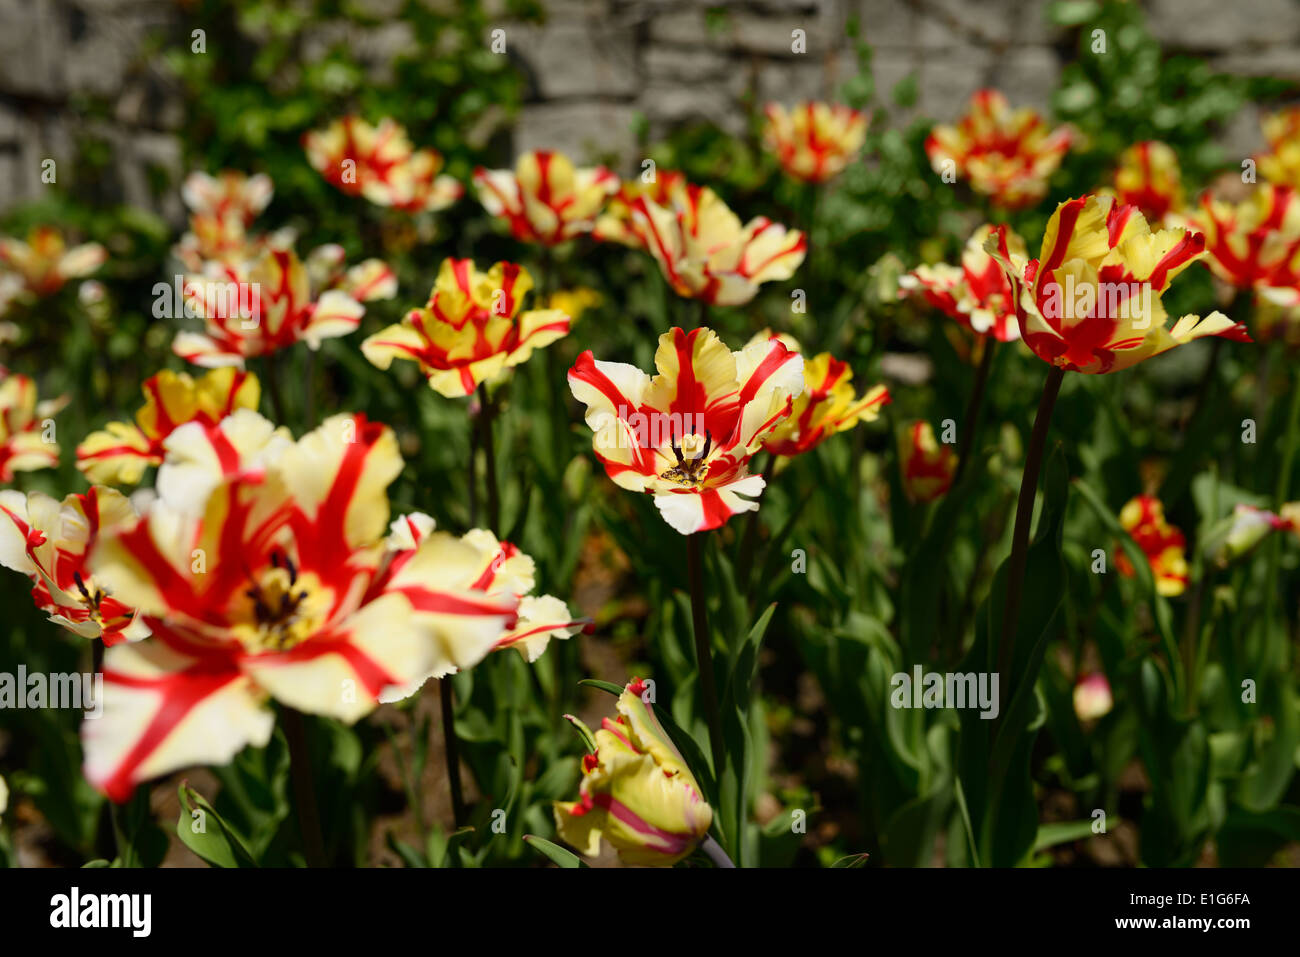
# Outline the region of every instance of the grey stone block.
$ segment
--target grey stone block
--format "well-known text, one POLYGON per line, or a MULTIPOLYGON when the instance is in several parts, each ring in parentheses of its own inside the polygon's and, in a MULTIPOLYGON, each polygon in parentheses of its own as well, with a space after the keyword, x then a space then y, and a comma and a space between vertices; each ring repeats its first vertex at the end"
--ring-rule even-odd
POLYGON ((553 149, 563 151, 578 160, 591 161, 610 158, 629 159, 638 151, 633 127, 636 111, 631 105, 595 101, 532 105, 524 109, 514 132, 514 144, 517 153, 535 149, 553 149))
POLYGON ((1148 6, 1148 24, 1154 36, 1164 45, 1183 49, 1225 51, 1248 44, 1294 43, 1300 36, 1300 4, 1290 0, 1235 0, 1229 3, 1222 0, 1151 0, 1148 6))

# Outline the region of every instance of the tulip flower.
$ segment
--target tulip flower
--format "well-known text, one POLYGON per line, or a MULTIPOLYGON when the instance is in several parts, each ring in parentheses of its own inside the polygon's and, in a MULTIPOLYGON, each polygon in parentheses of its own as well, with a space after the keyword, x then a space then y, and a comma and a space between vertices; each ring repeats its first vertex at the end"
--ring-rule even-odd
POLYGON ((270 177, 265 174, 248 175, 240 171, 224 170, 215 176, 199 171, 191 172, 182 185, 182 197, 192 213, 231 218, 245 226, 250 225, 255 217, 265 209, 273 196, 274 188, 270 177))
MULTIPOLYGON (((511 543, 499 541, 492 531, 474 528, 459 539, 461 543, 473 549, 477 556, 476 574, 472 576, 473 590, 491 598, 505 596, 517 602, 517 622, 511 627, 503 630, 492 645, 492 650, 514 649, 529 663, 535 662, 545 651, 552 639, 565 640, 587 627, 586 622, 574 619, 563 601, 551 595, 535 596, 531 594, 535 584, 534 560, 511 543)), ((434 519, 423 513, 410 513, 392 521, 387 546, 394 555, 394 568, 417 553, 419 546, 435 529, 434 519)), ((456 655, 446 654, 429 673, 407 686, 386 691, 379 697, 383 702, 397 701, 409 697, 430 678, 441 678, 457 672, 456 655)))
POLYGON ((191 421, 168 437, 155 497, 138 520, 104 530, 89 562, 91 572, 114 596, 140 611, 152 637, 108 649, 104 664, 104 716, 83 726, 87 778, 115 801, 125 800, 137 782, 189 765, 226 762, 246 744, 265 745, 274 724, 267 700, 350 723, 373 710, 384 690, 408 685, 447 660, 460 669, 474 665, 516 624, 519 600, 507 592, 489 596, 474 586, 482 572, 479 550, 444 533, 429 533, 411 548, 384 540, 390 514, 386 488, 404 468, 393 432, 361 415, 337 415, 295 442, 252 410, 240 409, 214 427, 191 421))
POLYGON ((1205 234, 1206 263, 1218 278, 1240 290, 1252 291, 1267 301, 1285 308, 1300 306, 1300 194, 1288 187, 1260 184, 1244 202, 1235 205, 1215 199, 1209 192, 1201 194, 1198 208, 1187 215, 1186 224, 1205 234))
POLYGON ((505 219, 515 240, 553 246, 593 230, 597 216, 608 198, 620 188, 619 178, 605 167, 576 168, 565 154, 541 150, 525 153, 519 157, 514 170, 490 170, 480 167, 475 170, 473 178, 479 199, 489 215, 505 219))
POLYGON ((398 286, 396 274, 388 264, 375 257, 348 268, 345 249, 340 244, 326 244, 312 250, 304 261, 313 295, 332 290, 339 290, 361 303, 394 298, 398 286))
MULTIPOLYGON (((1139 495, 1127 502, 1120 513, 1120 522, 1146 556, 1151 568, 1158 593, 1168 598, 1184 593, 1188 581, 1188 571, 1185 556, 1185 538, 1180 529, 1166 522, 1161 501, 1149 495, 1139 495)), ((1135 570, 1122 553, 1117 557, 1116 565, 1121 574, 1131 578, 1135 570)))
POLYGON ((101 536, 119 523, 135 521, 136 515, 129 501, 118 491, 93 485, 85 494, 70 494, 60 502, 36 490, 25 495, 15 490, 0 490, 0 565, 31 577, 33 604, 48 614, 50 621, 85 639, 101 638, 106 646, 145 638, 150 631, 134 609, 115 598, 109 590, 103 589, 87 567, 87 558, 101 536))
POLYGON ((1102 673, 1093 673, 1081 677, 1075 686, 1073 693, 1073 705, 1078 719, 1082 722, 1094 722, 1110 712, 1113 706, 1113 698, 1109 683, 1102 673))
POLYGON ((530 358, 534 350, 546 346, 569 333, 570 317, 555 308, 520 311, 524 299, 533 288, 533 278, 522 266, 500 261, 484 274, 468 259, 445 259, 425 308, 411 310, 399 324, 391 325, 363 341, 362 352, 378 368, 387 369, 395 358, 416 361, 432 389, 449 398, 471 395, 481 383, 492 381, 530 358))
POLYGON ((660 337, 655 359, 658 374, 653 377, 629 364, 595 360, 590 350, 581 354, 567 376, 573 395, 586 406, 585 420, 594 433, 594 452, 612 480, 622 488, 652 494, 663 519, 683 536, 719 527, 736 514, 757 509, 764 483, 763 476, 749 473, 748 464, 769 434, 791 415, 794 400, 804 389, 803 358, 777 339, 750 342, 742 351, 732 353, 710 329, 687 331, 677 328, 660 337))
POLYGON ((1106 196, 1087 196, 1061 203, 1047 225, 1040 258, 1029 261, 1009 248, 1005 227, 999 227, 985 247, 1002 264, 1017 291, 1018 320, 1025 343, 1040 358, 1059 369, 1094 374, 1119 371, 1199 337, 1218 335, 1250 342, 1244 326, 1215 311, 1205 318, 1187 314, 1166 329, 1167 316, 1161 298, 1175 276, 1205 254, 1205 236, 1183 229, 1162 229, 1153 233, 1136 207, 1118 205, 1106 196))
POLYGON ((58 467, 60 448, 52 437, 52 430, 47 434, 45 423, 65 404, 65 399, 38 401, 35 381, 24 375, 12 374, 0 367, 0 482, 12 482, 16 472, 58 467))
POLYGON ((1242 503, 1235 506, 1232 514, 1214 527, 1207 535, 1203 546, 1205 554, 1220 568, 1224 568, 1253 550, 1257 545, 1274 532, 1281 531, 1295 531, 1294 514, 1294 504, 1290 503, 1282 507, 1281 514, 1242 503))
POLYGON ((42 226, 31 230, 26 242, 8 237, 0 237, 0 263, 21 278, 25 292, 41 298, 57 293, 69 280, 86 276, 96 271, 107 260, 107 250, 97 243, 88 243, 69 248, 62 234, 54 227, 42 226))
POLYGON ((254 374, 227 367, 211 371, 196 381, 188 374, 165 370, 146 380, 142 387, 146 402, 136 414, 134 423, 110 422, 105 429, 90 434, 77 448, 77 468, 92 482, 132 485, 138 483, 148 467, 161 465, 164 458, 164 441, 178 427, 192 421, 214 425, 238 408, 257 409, 260 396, 260 383, 254 374))
POLYGON ((249 233, 248 229, 257 215, 265 209, 273 194, 273 183, 264 173, 250 176, 238 171, 226 170, 214 176, 198 171, 189 175, 182 186, 182 197, 190 210, 189 229, 173 248, 173 253, 189 271, 202 271, 207 263, 236 263, 255 258, 266 245, 267 237, 249 233))
POLYGON ((655 259, 669 284, 678 295, 717 305, 742 305, 753 299, 763 282, 788 280, 805 258, 807 247, 805 235, 759 216, 742 226, 740 220, 711 189, 689 184, 675 203, 664 207, 644 194, 632 200, 633 231, 643 237, 645 248, 655 259))
POLYGON ((840 104, 804 102, 789 110, 777 103, 770 103, 765 109, 766 121, 763 131, 764 145, 775 155, 783 170, 791 177, 809 183, 824 183, 842 172, 862 148, 866 136, 869 114, 840 104))
MULTIPOLYGON (((934 307, 980 336, 991 336, 999 342, 1015 341, 1020 335, 1015 304, 1015 289, 1001 265, 984 247, 995 231, 995 226, 986 224, 979 227, 967 241, 960 266, 945 264, 920 266, 899 278, 899 296, 920 295, 934 307)), ((1014 256, 1026 257, 1024 240, 1007 228, 1006 237, 1008 249, 1014 256)))
POLYGON ((634 248, 647 248, 646 238, 634 215, 633 208, 638 198, 643 197, 664 208, 680 208, 687 202, 688 182, 682 172, 656 169, 649 183, 641 177, 623 182, 618 190, 609 200, 604 210, 598 218, 592 234, 597 240, 617 243, 634 248))
POLYGON ((911 424, 900 436, 899 449, 903 489, 909 500, 914 503, 926 503, 934 501, 945 494, 951 486, 957 470, 958 457, 949 444, 937 442, 932 428, 928 422, 920 421, 911 424))
MULTIPOLYGON (((1052 412, 1066 371, 1100 374, 1121 370, 1197 338, 1215 336, 1250 341, 1243 327, 1217 311, 1204 318, 1186 314, 1166 330, 1167 315, 1160 299, 1174 277, 1204 253, 1205 236, 1181 228, 1152 231, 1137 207, 1116 204, 1109 196, 1086 196, 1060 203, 1047 224, 1039 260, 1026 261, 1009 249, 1005 228, 999 227, 985 247, 1003 266, 1016 289, 1017 316, 1023 340, 1037 356, 1050 364, 1026 452, 1008 563, 1005 609, 998 649, 998 672, 1007 673, 1013 659, 1034 502, 1052 412)), ((1179 570, 1170 567, 1167 589, 1179 570)))
POLYGON ((578 719, 570 718, 583 735, 591 752, 583 760, 578 801, 554 803, 554 814, 559 837, 588 856, 599 854, 602 840, 608 841, 625 864, 636 866, 670 866, 687 857, 707 837, 713 812, 686 764, 655 716, 652 705, 645 700, 646 684, 634 677, 617 700, 618 718, 606 718, 594 735, 578 719))
POLYGON ((358 296, 370 299, 391 297, 395 290, 395 281, 376 281, 367 273, 358 277, 351 293, 341 288, 313 291, 307 269, 292 248, 270 245, 252 262, 211 264, 205 276, 188 276, 183 286, 187 304, 205 320, 204 333, 181 331, 173 341, 173 352, 190 362, 205 367, 242 366, 247 358, 267 355, 302 341, 315 351, 323 339, 347 335, 357 328, 365 310, 358 296))
POLYGON ((360 196, 373 203, 411 213, 439 211, 449 206, 463 195, 463 186, 453 178, 440 174, 444 164, 442 155, 432 148, 414 149, 403 127, 391 118, 383 118, 377 127, 356 116, 344 116, 323 129, 304 134, 303 143, 310 164, 331 184, 348 195, 360 196))
MULTIPOLYGON (((871 386, 862 396, 856 396, 852 382, 853 371, 847 364, 825 352, 804 361, 804 391, 794 399, 790 415, 781 421, 763 440, 762 446, 775 456, 791 456, 810 451, 832 436, 851 429, 861 422, 877 421, 881 408, 892 400, 884 385, 871 386)), ((789 349, 799 354, 802 350, 796 340, 787 335, 775 337, 766 329, 751 339, 749 345, 777 339, 789 349)))
POLYGON ((967 179, 976 192, 989 196, 998 205, 1010 210, 1034 205, 1046 195, 1049 178, 1058 168, 1075 136, 1066 126, 1049 132, 1041 116, 1030 107, 1012 110, 1003 94, 995 90, 984 89, 973 94, 967 113, 954 125, 935 126, 925 143, 925 150, 935 171, 941 175, 952 172, 967 179))
POLYGON ((1115 176, 1115 193, 1120 204, 1136 206, 1150 222, 1162 222, 1169 213, 1181 211, 1186 203, 1177 155, 1167 144, 1157 141, 1142 141, 1131 146, 1121 154, 1115 176))
POLYGON ((1256 158, 1259 170, 1268 181, 1277 185, 1300 189, 1300 105, 1265 116, 1262 122, 1264 135, 1269 144, 1269 150, 1256 158))

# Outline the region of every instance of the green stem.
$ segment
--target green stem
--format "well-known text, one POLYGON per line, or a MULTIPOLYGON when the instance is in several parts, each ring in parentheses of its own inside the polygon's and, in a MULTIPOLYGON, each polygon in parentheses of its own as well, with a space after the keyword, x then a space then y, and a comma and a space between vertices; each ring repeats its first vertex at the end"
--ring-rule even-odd
POLYGON ((962 426, 962 434, 959 442, 957 467, 954 477, 954 484, 960 481, 968 462, 978 430, 982 410, 983 400, 995 351, 995 340, 990 337, 979 340, 982 347, 982 354, 976 373, 962 426))
POLYGON ((465 825, 466 817, 466 808, 460 771, 459 749, 458 740, 454 726, 454 692, 450 676, 439 679, 438 683, 444 741, 445 759, 455 824, 457 830, 465 825))
MULTIPOLYGON (((745 529, 741 539, 740 550, 737 561, 736 583, 741 588, 746 590, 753 565, 754 554, 758 543, 759 509, 753 509, 747 517, 745 529)), ((765 485, 769 483, 768 472, 774 470, 776 457, 770 453, 765 453, 767 457, 756 473, 764 478, 765 485)))
POLYGON ((709 731, 711 755, 715 779, 721 779, 724 753, 721 719, 712 659, 710 632, 705 598, 702 559, 702 533, 696 532, 687 536, 688 575, 690 584, 694 638, 698 669, 699 682, 709 731))
POLYGON ((700 849, 713 863, 717 868, 729 868, 734 869, 736 866, 725 852, 712 836, 706 836, 700 845, 700 849))
POLYGON ((282 426, 287 424, 282 394, 280 388, 278 372, 278 365, 275 352, 270 352, 264 357, 265 367, 266 388, 271 400, 272 409, 276 418, 276 424, 282 426))
POLYGON ((293 708, 284 707, 281 718, 289 748, 291 777, 302 837, 304 854, 308 868, 322 868, 327 866, 308 748, 304 716, 293 708))
POLYGON ((488 395, 487 387, 485 383, 479 385, 480 412, 478 418, 478 427, 480 431, 479 443, 484 451, 485 467, 484 477, 487 527, 495 534, 499 534, 500 507, 496 468, 493 426, 494 407, 488 395))
MULTIPOLYGON (((1300 382, 1291 383, 1291 402, 1288 415, 1286 433, 1283 443, 1283 456, 1273 496, 1274 510, 1280 510, 1290 492, 1292 470, 1300 424, 1300 382)), ((1281 546, 1280 535, 1274 534, 1268 544, 1265 584, 1264 611, 1261 621, 1265 629, 1264 638, 1264 659, 1263 664, 1267 664, 1271 646, 1272 624, 1276 606, 1277 587, 1276 582, 1279 572, 1281 546)))
POLYGON ((1038 482, 1051 415, 1064 377, 1064 369, 1054 366, 1047 375, 1029 442, 1019 495, 1013 533, 1012 548, 1008 564, 1007 598, 1003 611, 1003 627, 998 652, 998 671, 1004 707, 1010 699, 1009 678, 1014 659, 1013 654, 1026 566, 1029 537, 1038 482))

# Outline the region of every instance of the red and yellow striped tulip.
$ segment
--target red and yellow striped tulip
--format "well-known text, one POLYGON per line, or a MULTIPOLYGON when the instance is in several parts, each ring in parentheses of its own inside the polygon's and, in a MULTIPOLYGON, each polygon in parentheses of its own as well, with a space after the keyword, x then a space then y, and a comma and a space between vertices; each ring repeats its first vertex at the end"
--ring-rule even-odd
POLYGON ((1181 211, 1186 202, 1177 155, 1171 147, 1161 141, 1142 141, 1131 146, 1121 154, 1115 176, 1115 193, 1120 204, 1136 206, 1150 222, 1162 223, 1169 213, 1181 211))
POLYGON ((367 338, 362 345, 363 354, 378 368, 387 369, 395 358, 416 361, 432 389, 449 398, 471 395, 481 383, 490 382, 530 358, 534 350, 544 347, 569 333, 570 317, 557 309, 521 310, 523 300, 533 288, 533 278, 522 266, 500 261, 484 274, 468 259, 445 259, 425 308, 411 310, 401 321, 367 338))
POLYGON ((646 698, 647 684, 634 677, 617 700, 618 718, 605 718, 594 736, 578 719, 570 718, 582 733, 591 751, 583 760, 578 801, 554 803, 554 814, 559 837, 588 856, 599 854, 602 840, 608 841, 625 864, 636 866, 670 866, 687 857, 707 837, 713 815, 687 765, 663 729, 646 698))
POLYGON ((677 295, 719 305, 742 305, 753 299, 763 282, 788 280, 805 258, 807 245, 804 233, 789 229, 762 216, 744 224, 711 189, 689 184, 672 205, 664 207, 643 194, 632 201, 633 232, 642 237, 646 250, 652 255, 677 295))
POLYGON ((1253 291, 1269 302, 1284 308, 1300 307, 1300 193, 1289 187, 1261 184, 1254 188, 1247 199, 1235 205, 1215 198, 1208 192, 1201 194, 1198 207, 1187 215, 1187 225, 1204 233, 1208 266, 1218 278, 1240 290, 1253 291))
POLYGON ((766 121, 763 131, 764 145, 775 155, 783 170, 791 177, 810 183, 824 183, 841 173, 860 151, 865 140, 870 114, 843 105, 820 102, 803 102, 787 110, 782 104, 772 103, 765 108, 766 121))
POLYGON ((11 237, 0 237, 0 262, 22 280, 24 291, 38 297, 45 297, 58 292, 70 280, 86 276, 96 271, 107 260, 107 251, 99 243, 87 243, 69 248, 62 233, 53 227, 39 226, 30 231, 25 242, 11 237))
MULTIPOLYGON (((861 396, 856 396, 852 381, 853 372, 846 362, 836 359, 828 352, 823 352, 804 362, 804 391, 794 399, 790 415, 779 423, 763 440, 763 447, 776 456, 792 456, 809 451, 834 435, 851 429, 861 422, 877 421, 882 407, 892 401, 887 388, 882 385, 873 386, 861 396)), ((775 337, 766 329, 751 339, 749 346, 777 338, 790 350, 801 353, 799 343, 788 335, 775 337)))
POLYGON ((249 175, 236 170, 223 170, 214 176, 200 171, 191 172, 182 185, 182 197, 192 213, 233 219, 246 227, 268 206, 274 192, 273 182, 266 174, 249 175))
POLYGON ((10 373, 0 366, 0 482, 12 482, 16 472, 58 467, 60 451, 59 444, 47 436, 44 423, 66 403, 64 399, 38 401, 35 381, 24 375, 10 373))
POLYGON ((625 181, 611 198, 597 220, 592 236, 601 241, 614 242, 634 248, 647 248, 646 238, 634 215, 633 208, 638 198, 643 197, 660 206, 667 208, 682 207, 686 202, 688 183, 683 173, 677 171, 656 170, 653 179, 648 183, 641 177, 625 181))
MULTIPOLYGON (((922 295, 925 300, 951 318, 980 336, 990 336, 1000 342, 1016 341, 1020 336, 1015 305, 1015 290, 1002 266, 984 247, 995 231, 995 226, 986 224, 979 227, 966 242, 960 267, 944 263, 920 266, 899 278, 899 296, 922 295)), ((1016 256, 1027 257, 1024 241, 1008 228, 1006 238, 1009 251, 1016 256)))
POLYGON ((155 497, 139 520, 105 530, 90 557, 90 571, 114 596, 140 610, 151 638, 109 648, 104 663, 103 717, 83 725, 86 777, 114 800, 125 800, 137 782, 189 765, 226 762, 246 744, 265 745, 274 723, 268 700, 351 723, 375 708, 385 690, 408 686, 446 660, 461 668, 473 666, 517 623, 519 599, 507 592, 489 596, 475 586, 482 570, 479 550, 445 533, 430 533, 413 545, 387 542, 389 507, 386 488, 404 468, 393 432, 359 414, 335 415, 296 442, 251 410, 241 409, 212 427, 193 421, 171 434, 155 497))
MULTIPOLYGON (((535 565, 533 559, 509 542, 499 541, 492 532, 484 529, 473 529, 460 538, 461 543, 475 550, 477 560, 472 589, 490 598, 506 596, 518 602, 517 623, 501 632, 493 645, 493 650, 515 649, 527 662, 534 662, 543 654, 552 639, 567 639, 585 628, 588 622, 574 619, 563 601, 551 595, 536 596, 531 594, 535 584, 535 565)), ((412 513, 393 520, 387 544, 398 563, 415 554, 419 546, 435 529, 435 519, 423 513, 412 513)), ((382 702, 398 701, 410 696, 430 678, 440 678, 456 672, 458 655, 444 654, 431 671, 406 687, 390 689, 379 696, 382 702)))
POLYGON ((1049 178, 1058 168, 1074 137, 1068 126, 1049 131, 1041 116, 1029 106, 1012 111, 1003 93, 985 88, 973 94, 966 114, 954 125, 936 125, 927 139, 925 149, 935 171, 943 175, 951 162, 954 172, 968 180, 975 191, 991 197, 996 204, 1010 210, 1034 205, 1046 195, 1049 178))
POLYGON ((1038 357, 1062 369, 1094 374, 1118 371, 1200 337, 1217 335, 1250 342, 1244 326, 1215 311, 1205 318, 1188 314, 1166 329, 1167 316, 1161 298, 1175 276, 1204 255, 1205 237, 1184 229, 1151 230, 1137 207, 1118 205, 1108 196, 1084 196, 1060 204, 1048 223, 1039 259, 1027 261, 1009 248, 1004 226, 989 239, 986 249, 1000 261, 1019 294, 1016 298, 1022 338, 1038 357))
POLYGON ((405 129, 393 119, 386 117, 376 126, 359 117, 350 115, 337 119, 323 129, 305 133, 303 144, 309 162, 327 181, 347 195, 362 197, 372 203, 410 213, 434 212, 447 208, 464 194, 464 187, 450 176, 440 174, 444 164, 443 155, 431 148, 414 149, 405 129))
POLYGON ((15 490, 0 491, 0 564, 33 580, 32 597, 36 606, 49 615, 49 620, 85 639, 101 638, 106 646, 147 637, 150 631, 134 609, 122 603, 101 587, 86 565, 87 558, 104 532, 123 522, 133 522, 137 517, 129 501, 119 491, 93 485, 86 493, 68 495, 60 502, 36 490, 25 495, 15 490))
POLYGON ((592 430, 595 454, 612 480, 625 489, 651 494, 664 520, 682 535, 717 528, 738 513, 755 510, 765 483, 761 475, 751 474, 747 465, 767 437, 792 413, 794 399, 804 390, 803 359, 777 339, 755 341, 733 354, 710 329, 687 331, 678 328, 661 335, 655 357, 658 374, 653 377, 629 364, 595 360, 590 350, 581 354, 567 376, 573 395, 586 406, 585 420, 592 430))
POLYGON ((226 170, 214 176, 201 172, 191 173, 182 186, 182 196, 190 211, 189 230, 173 248, 173 253, 187 269, 196 272, 203 270, 208 262, 222 263, 238 262, 255 258, 267 242, 267 237, 248 233, 249 226, 269 202, 273 194, 273 182, 264 174, 248 175, 239 171, 226 170))
POLYGON ((1271 183, 1300 190, 1300 106, 1294 106, 1266 116, 1262 122, 1264 135, 1269 144, 1269 150, 1257 157, 1259 172, 1271 183))
POLYGON ((290 246, 268 245, 252 262, 211 263, 207 275, 187 277, 183 286, 187 305, 206 321, 204 333, 181 331, 173 341, 173 351, 185 360, 204 367, 241 366, 248 357, 263 356, 303 341, 315 351, 323 339, 348 335, 357 328, 365 311, 361 301, 392 297, 397 284, 389 268, 377 260, 366 261, 331 288, 313 290, 309 271, 290 246))
POLYGON ((953 482, 959 458, 950 446, 937 441, 929 422, 917 421, 906 428, 899 436, 899 457, 903 489, 909 501, 920 504, 932 502, 947 493, 953 482))
POLYGON ((91 433, 77 448, 77 468, 92 482, 130 485, 139 483, 147 467, 161 465, 165 456, 164 443, 175 429, 191 421, 214 425, 238 408, 257 409, 260 396, 260 383, 252 373, 227 367, 210 371, 197 381, 188 374, 165 370, 146 380, 142 387, 146 402, 136 414, 135 422, 110 422, 104 430, 91 433))
MULTIPOLYGON (((1125 504, 1120 513, 1120 523, 1144 553, 1150 565, 1158 594, 1170 597, 1178 595, 1185 591, 1188 580, 1188 568, 1185 556, 1185 539, 1181 530, 1166 521, 1161 502, 1153 496, 1139 494, 1125 504)), ((1127 577, 1132 577, 1135 571, 1122 551, 1116 558, 1116 568, 1127 577)))
POLYGON ((566 155, 552 151, 540 150, 521 154, 514 170, 490 170, 480 167, 475 170, 473 179, 480 201, 489 215, 505 219, 515 240, 556 245, 593 230, 597 217, 608 198, 620 188, 619 178, 604 166, 577 168, 566 155))

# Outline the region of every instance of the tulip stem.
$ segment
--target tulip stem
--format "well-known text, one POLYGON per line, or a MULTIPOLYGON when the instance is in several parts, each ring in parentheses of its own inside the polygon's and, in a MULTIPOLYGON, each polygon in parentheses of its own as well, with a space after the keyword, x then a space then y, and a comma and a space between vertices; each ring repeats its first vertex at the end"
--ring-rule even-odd
POLYGON ((314 785, 303 715, 295 709, 286 707, 282 710, 281 721, 289 747, 291 777, 307 866, 311 868, 322 868, 327 866, 318 808, 316 802, 314 785))
POLYGON ((734 869, 736 865, 734 863, 711 835, 707 835, 699 847, 716 867, 734 869))
MULTIPOLYGON (((747 590, 755 552, 758 542, 758 532, 759 526, 758 509, 754 509, 748 514, 740 544, 740 551, 738 555, 736 582, 739 587, 747 590)), ((766 453, 766 458, 762 466, 754 471, 768 483, 768 472, 774 468, 776 457, 770 453, 766 453)))
POLYGON ((282 426, 287 425, 283 400, 280 388, 278 373, 278 365, 275 352, 268 352, 265 357, 265 369, 266 387, 270 397, 273 411, 276 418, 276 424, 282 426))
POLYGON ((483 448, 485 463, 484 484, 485 488, 486 520, 487 526, 495 535, 499 535, 500 508, 493 435, 493 422, 494 408, 489 398, 486 383, 479 385, 480 412, 478 417, 479 443, 483 448))
POLYGON ((438 680, 439 693, 443 731, 445 760, 447 771, 455 825, 458 830, 465 825, 466 813, 460 769, 458 740, 454 726, 454 690, 449 676, 438 680))
POLYGON ((958 484, 966 468, 978 431, 985 391, 994 356, 995 344, 993 340, 986 338, 977 340, 982 347, 982 354, 977 368, 962 427, 962 433, 959 443, 957 464, 953 484, 958 484))
POLYGON ((721 778, 724 752, 721 722, 712 658, 710 633, 705 599, 702 560, 702 545, 703 533, 697 532, 686 536, 694 637, 699 681, 709 733, 711 756, 715 778, 721 778))
POLYGON ((1013 654, 1026 566, 1029 537, 1038 482, 1051 415, 1064 377, 1064 368, 1053 366, 1046 379, 1028 446, 1016 512, 1011 552, 1008 562, 1006 603, 1003 609, 1003 626, 998 652, 998 668, 1003 707, 1010 699, 1009 678, 1014 659, 1013 654))

